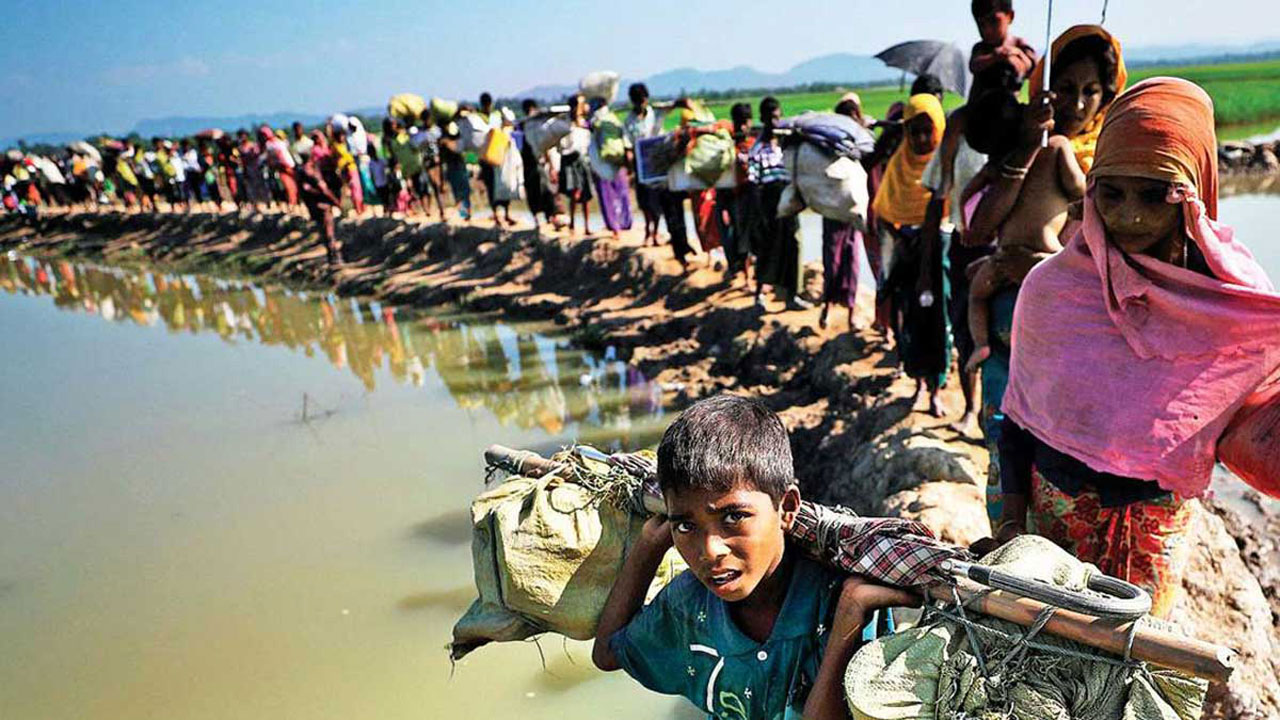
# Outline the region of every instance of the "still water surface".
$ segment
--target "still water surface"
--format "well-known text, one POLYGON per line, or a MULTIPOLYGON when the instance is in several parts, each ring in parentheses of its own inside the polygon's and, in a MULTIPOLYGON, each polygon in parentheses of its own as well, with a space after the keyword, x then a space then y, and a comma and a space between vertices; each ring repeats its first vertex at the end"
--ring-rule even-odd
MULTIPOLYGON (((343 299, 208 277, 0 256, 0 644, 0 715, 7 720, 109 719, 542 718, 699 718, 683 701, 653 696, 619 675, 606 676, 591 670, 588 645, 557 640, 486 647, 451 669, 444 647, 452 624, 473 598, 467 507, 482 483, 481 450, 491 442, 547 450, 578 439, 605 447, 636 447, 655 443, 665 423, 658 389, 621 363, 577 352, 547 327, 465 316, 419 316, 343 299)), ((1280 211, 1280 196, 1227 198, 1221 212, 1274 276, 1280 278, 1280 239, 1270 229, 1280 211)), ((821 235, 806 226, 806 249, 821 235)))
POLYGON ((587 644, 544 640, 545 672, 537 645, 523 643, 482 649, 451 670, 445 649, 451 625, 473 598, 467 505, 482 486, 481 451, 492 442, 548 449, 576 440, 621 447, 653 444, 665 423, 657 389, 625 365, 579 353, 544 328, 471 317, 417 317, 371 305, 214 278, 0 257, 0 336, 4 351, 0 448, 0 715, 7 720, 75 718, 437 718, 688 717, 675 700, 653 696, 624 678, 592 671, 587 644))

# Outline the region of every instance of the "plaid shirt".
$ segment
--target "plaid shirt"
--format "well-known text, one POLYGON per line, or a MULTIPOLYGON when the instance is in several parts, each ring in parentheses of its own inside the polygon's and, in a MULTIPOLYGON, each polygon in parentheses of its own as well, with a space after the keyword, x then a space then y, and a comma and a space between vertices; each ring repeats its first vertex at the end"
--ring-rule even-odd
POLYGON ((805 500, 801 505, 789 534, 790 539, 807 554, 819 561, 852 574, 859 574, 889 585, 907 587, 932 584, 943 578, 935 569, 945 560, 968 557, 967 550, 938 541, 929 529, 919 522, 897 518, 871 518, 861 517, 844 508, 823 506, 805 500))

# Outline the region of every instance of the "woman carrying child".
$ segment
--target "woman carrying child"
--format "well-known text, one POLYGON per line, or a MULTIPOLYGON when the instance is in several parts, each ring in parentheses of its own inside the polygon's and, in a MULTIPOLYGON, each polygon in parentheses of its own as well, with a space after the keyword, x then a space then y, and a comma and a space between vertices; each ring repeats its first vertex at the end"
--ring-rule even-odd
MULTIPOLYGON (((1080 199, 1107 108, 1123 88, 1127 77, 1118 40, 1098 25, 1078 25, 1065 32, 1053 43, 1051 92, 1035 94, 1026 110, 1021 145, 991 163, 1001 163, 991 193, 978 205, 968 242, 977 244, 997 234, 997 251, 991 260, 977 262, 970 293, 969 322, 975 348, 967 364, 974 369, 990 356, 988 302, 999 288, 1017 284, 1033 265, 1061 248, 1058 238, 1067 222, 1067 205, 1080 199), (1042 138, 1051 131, 1052 135, 1043 149, 1042 138)), ((1031 88, 1043 87, 1044 63, 1039 64, 1031 77, 1031 88)), ((995 174, 990 168, 984 180, 995 174)))
MULTIPOLYGON (((972 110, 968 131, 970 140, 986 147, 981 134, 1019 138, 1013 148, 989 147, 990 162, 965 191, 966 207, 974 192, 982 192, 962 240, 967 246, 983 246, 995 241, 998 247, 1016 248, 997 253, 987 273, 977 272, 972 285, 985 285, 969 295, 969 324, 975 350, 965 361, 968 366, 981 365, 981 424, 994 467, 999 468, 1001 405, 1008 376, 1010 331, 1018 284, 1032 265, 1050 254, 1035 248, 1057 248, 1067 220, 1067 206, 1080 198, 1106 111, 1115 96, 1123 90, 1127 76, 1118 40, 1098 26, 1081 25, 1069 29, 1053 43, 1050 104, 1039 93, 1024 111, 1010 97, 1001 101, 1014 111, 998 115, 988 110, 972 110), (1046 148, 1041 147, 1046 129, 1052 133, 1046 148)), ((988 511, 993 520, 1000 516, 999 479, 994 477, 988 493, 988 511)), ((1000 107, 999 91, 977 100, 977 104, 1000 107)), ((1032 88, 1043 88, 1043 64, 1033 73, 1032 88)))
POLYGON ((1040 264, 1025 277, 1013 321, 1013 348, 1000 447, 1004 504, 998 540, 1026 531, 1043 534, 1107 573, 1137 584, 1153 594, 1153 616, 1167 617, 1175 602, 1190 549, 1185 537, 1189 516, 1188 499, 1206 492, 1219 452, 1219 438, 1258 386, 1280 379, 1280 296, 1251 254, 1217 218, 1217 149, 1211 100, 1200 87, 1179 78, 1153 78, 1120 95, 1102 126, 1083 204, 1083 223, 1062 251, 1040 264))

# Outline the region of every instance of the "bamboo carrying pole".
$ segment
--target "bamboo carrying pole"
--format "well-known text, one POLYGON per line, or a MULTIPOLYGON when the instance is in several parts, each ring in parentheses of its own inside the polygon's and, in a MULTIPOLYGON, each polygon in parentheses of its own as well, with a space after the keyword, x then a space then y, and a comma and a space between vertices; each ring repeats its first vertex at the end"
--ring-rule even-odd
MULTIPOLYGON (((1130 656, 1134 659, 1213 681, 1225 682, 1233 672, 1234 652, 1228 648, 1139 625, 1134 635, 1130 656)), ((1045 632, 1123 657, 1133 621, 1097 618, 1058 608, 1044 626, 1045 632)), ((956 589, 966 608, 1026 627, 1032 626, 1039 614, 1047 605, 1000 590, 991 590, 967 580, 959 580, 956 589)), ((930 587, 931 597, 944 602, 954 602, 951 587, 944 585, 930 587)))

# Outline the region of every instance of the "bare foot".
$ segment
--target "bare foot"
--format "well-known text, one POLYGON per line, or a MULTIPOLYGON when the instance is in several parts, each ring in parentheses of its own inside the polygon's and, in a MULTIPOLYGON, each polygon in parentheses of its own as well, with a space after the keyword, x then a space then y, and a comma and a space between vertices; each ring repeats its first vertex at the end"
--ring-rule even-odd
POLYGON ((978 428, 977 415, 975 410, 969 410, 960 418, 948 426, 962 436, 969 437, 973 435, 978 428))
POLYGON ((977 371, 985 360, 989 358, 991 354, 991 350, 989 345, 984 345, 976 348, 966 364, 965 369, 966 373, 973 373, 977 371))
POLYGON ((941 418, 945 416, 945 408, 942 406, 937 391, 931 393, 929 403, 929 413, 932 417, 941 418))

